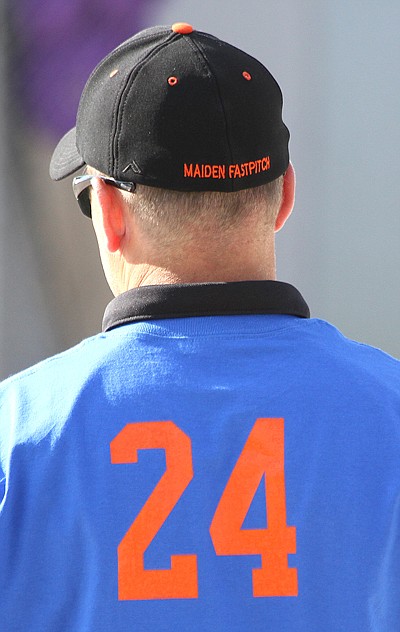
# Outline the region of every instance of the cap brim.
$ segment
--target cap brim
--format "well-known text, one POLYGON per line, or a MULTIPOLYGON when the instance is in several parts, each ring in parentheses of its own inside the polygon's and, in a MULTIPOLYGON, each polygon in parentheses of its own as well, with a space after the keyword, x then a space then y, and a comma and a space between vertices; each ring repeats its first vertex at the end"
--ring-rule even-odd
POLYGON ((76 128, 72 128, 67 134, 65 134, 56 147, 51 158, 49 171, 51 179, 58 181, 72 174, 80 168, 85 165, 85 162, 79 154, 76 145, 76 128))

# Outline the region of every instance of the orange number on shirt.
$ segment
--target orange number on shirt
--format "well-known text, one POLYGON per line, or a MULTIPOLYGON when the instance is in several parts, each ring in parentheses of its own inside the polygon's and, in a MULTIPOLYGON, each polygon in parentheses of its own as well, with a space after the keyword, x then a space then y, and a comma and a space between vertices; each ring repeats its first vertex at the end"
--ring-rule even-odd
POLYGON ((111 463, 136 463, 138 459, 137 449, 164 449, 166 457, 166 470, 157 485, 120 543, 118 550, 118 580, 120 600, 194 598, 198 597, 197 574, 197 555, 171 555, 171 569, 148 570, 144 569, 144 553, 162 526, 193 477, 191 446, 190 438, 171 421, 128 423, 111 443, 111 463))
MULTIPOLYGON (((288 554, 296 552, 296 528, 286 524, 286 502, 284 472, 284 419, 259 418, 253 427, 223 492, 210 527, 210 533, 217 555, 261 555, 262 566, 253 570, 253 595, 257 597, 280 596, 294 596, 298 595, 297 580, 297 570, 288 566, 288 554), (259 485, 265 477, 267 518, 267 526, 263 529, 244 529, 242 526, 259 485)), ((111 443, 111 463, 137 463, 139 449, 164 449, 166 456, 166 471, 122 540, 118 548, 118 580, 120 600, 194 598, 198 596, 197 555, 171 555, 171 569, 161 570, 145 570, 144 565, 144 553, 166 520, 193 477, 191 446, 190 438, 171 421, 128 423, 111 443)))
POLYGON ((253 570, 253 593, 254 597, 273 596, 294 596, 298 595, 297 578, 297 569, 288 567, 287 554, 296 552, 296 527, 288 527, 286 523, 286 505, 284 471, 284 419, 264 419, 257 419, 228 481, 217 508, 210 528, 210 532, 217 555, 248 555, 261 554, 262 566, 253 570), (263 529, 243 529, 242 525, 263 476, 265 477, 267 517, 267 527, 263 529))

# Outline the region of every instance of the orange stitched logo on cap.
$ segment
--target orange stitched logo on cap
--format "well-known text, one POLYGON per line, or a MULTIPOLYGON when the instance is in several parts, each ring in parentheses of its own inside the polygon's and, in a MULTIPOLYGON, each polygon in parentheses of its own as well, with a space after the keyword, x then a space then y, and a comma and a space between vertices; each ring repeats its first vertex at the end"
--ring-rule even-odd
POLYGON ((183 168, 185 178, 195 178, 232 179, 246 177, 258 174, 264 171, 269 170, 271 165, 270 156, 267 156, 260 159, 243 163, 235 163, 227 165, 190 163, 184 163, 183 168))

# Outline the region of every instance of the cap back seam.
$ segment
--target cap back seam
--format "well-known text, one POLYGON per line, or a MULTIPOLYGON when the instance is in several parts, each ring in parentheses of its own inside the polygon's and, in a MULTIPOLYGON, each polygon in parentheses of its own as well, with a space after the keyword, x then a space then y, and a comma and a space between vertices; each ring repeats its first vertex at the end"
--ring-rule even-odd
MULTIPOLYGON (((229 152, 230 159, 230 163, 234 162, 232 147, 230 142, 227 117, 219 85, 214 71, 200 42, 193 39, 189 39, 190 43, 195 50, 199 53, 206 64, 209 71, 214 81, 218 98, 223 115, 224 123, 225 135, 229 152)), ((233 192, 233 185, 231 185, 232 190, 233 192)))

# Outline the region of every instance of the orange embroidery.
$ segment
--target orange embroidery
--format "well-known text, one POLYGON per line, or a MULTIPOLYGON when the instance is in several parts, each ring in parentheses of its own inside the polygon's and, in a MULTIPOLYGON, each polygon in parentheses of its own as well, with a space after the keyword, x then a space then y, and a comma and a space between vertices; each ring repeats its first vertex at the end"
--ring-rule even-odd
POLYGON ((203 178, 226 179, 226 165, 195 164, 192 163, 188 164, 184 163, 184 177, 203 178))
POLYGON ((233 179, 251 176, 269 170, 271 166, 270 155, 260 159, 243 163, 237 163, 226 165, 214 164, 184 163, 183 168, 183 174, 185 178, 198 178, 205 179, 209 178, 216 179, 233 179))

